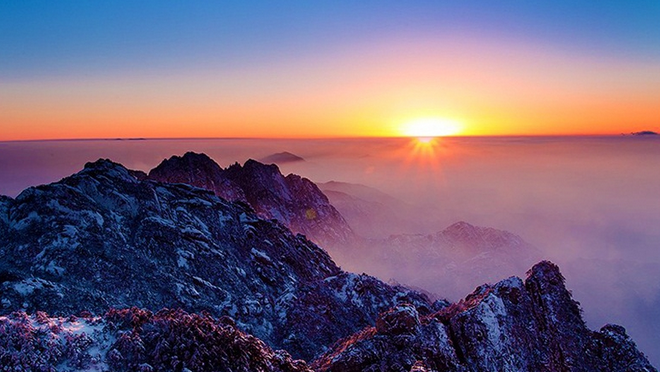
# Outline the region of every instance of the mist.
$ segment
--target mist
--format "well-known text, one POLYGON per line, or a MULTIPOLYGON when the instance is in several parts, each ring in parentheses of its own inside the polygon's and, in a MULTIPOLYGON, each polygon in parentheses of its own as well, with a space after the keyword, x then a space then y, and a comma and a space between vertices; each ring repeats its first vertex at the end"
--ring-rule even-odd
MULTIPOLYGON (((660 364, 660 328, 660 228, 660 138, 656 136, 623 136, 619 137, 522 137, 450 138, 438 140, 427 148, 421 148, 414 138, 306 140, 242 139, 192 140, 117 140, 0 142, 0 194, 14 197, 27 187, 56 181, 82 169, 85 163, 100 158, 109 158, 133 169, 148 171, 166 158, 189 151, 204 152, 224 167, 250 158, 260 159, 286 150, 306 160, 279 164, 283 174, 296 173, 317 182, 344 216, 361 240, 355 247, 326 247, 344 269, 363 272, 415 286, 454 301, 467 294, 479 284, 496 281, 512 275, 525 276, 525 270, 537 259, 550 259, 559 265, 576 300, 581 303, 588 326, 596 329, 608 322, 622 324, 654 365, 660 364), (397 266, 364 258, 382 251, 391 235, 422 237, 439 233, 457 221, 512 232, 530 244, 505 252, 499 257, 501 265, 464 275, 457 271, 443 271, 434 266, 424 267, 420 262, 397 266)), ((420 248, 401 246, 399 239, 398 252, 417 252, 420 248)))

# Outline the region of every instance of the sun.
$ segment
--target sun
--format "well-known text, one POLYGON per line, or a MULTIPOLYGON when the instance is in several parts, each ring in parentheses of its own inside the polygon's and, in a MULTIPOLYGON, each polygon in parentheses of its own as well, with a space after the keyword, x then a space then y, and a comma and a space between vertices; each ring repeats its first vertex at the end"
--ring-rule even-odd
POLYGON ((411 137, 416 137, 421 142, 429 142, 434 138, 454 135, 460 133, 461 129, 462 129, 460 123, 454 120, 445 118, 432 118, 419 118, 403 123, 401 127, 401 132, 404 136, 411 137))
POLYGON ((407 158, 409 163, 414 163, 426 171, 431 170, 435 172, 440 171, 440 159, 447 150, 447 146, 441 138, 444 137, 459 134, 463 128, 459 122, 451 119, 438 117, 425 117, 408 121, 402 124, 399 128, 401 134, 411 139, 407 149, 408 154, 407 158))

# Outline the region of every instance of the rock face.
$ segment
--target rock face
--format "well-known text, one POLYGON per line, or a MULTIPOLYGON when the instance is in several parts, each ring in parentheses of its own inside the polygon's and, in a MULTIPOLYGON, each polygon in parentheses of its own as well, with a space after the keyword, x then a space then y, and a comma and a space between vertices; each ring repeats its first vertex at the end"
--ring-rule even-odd
POLYGON ((295 233, 301 233, 319 244, 337 244, 349 241, 354 233, 344 219, 330 203, 328 199, 314 183, 297 175, 291 174, 285 177, 275 164, 266 165, 251 159, 241 166, 237 163, 224 170, 206 155, 189 152, 181 157, 174 156, 166 160, 149 172, 149 179, 165 182, 185 183, 212 191, 217 195, 230 201, 240 201, 248 203, 261 218, 268 219, 277 219, 295 233))
POLYGON ((276 348, 286 347, 294 356, 310 359, 338 339, 374 322, 379 313, 401 302, 411 302, 430 309, 427 298, 408 289, 390 286, 372 277, 342 272, 324 251, 300 235, 294 235, 279 222, 261 219, 246 205, 222 200, 209 191, 183 184, 167 184, 148 180, 140 181, 122 166, 107 160, 88 163, 81 172, 53 184, 27 189, 14 200, 3 198, 0 204, 0 314, 18 310, 30 312, 45 311, 53 315, 67 316, 84 310, 99 314, 110 308, 139 307, 157 311, 163 308, 181 308, 191 312, 206 311, 215 316, 231 316, 242 330, 257 336, 276 348))
MULTIPOLYGON (((0 364, 5 370, 148 371, 310 371, 306 364, 292 358, 316 359, 310 368, 321 371, 656 371, 620 326, 607 325, 596 333, 585 326, 578 305, 564 286, 564 278, 554 264, 542 261, 531 269, 525 282, 514 276, 495 285, 484 285, 458 303, 430 302, 426 296, 399 286, 390 286, 368 275, 343 272, 321 248, 276 221, 260 219, 248 205, 219 198, 213 192, 181 183, 171 184, 150 180, 106 159, 87 164, 82 171, 53 184, 26 189, 15 199, 0 197, 0 364)), ((484 236, 497 243, 502 234, 459 223, 441 237, 465 242, 478 241, 484 236)), ((279 179, 274 168, 250 163, 225 171, 252 175, 246 179, 279 179)), ((243 195, 275 203, 264 183, 243 195)), ((248 185, 237 176, 228 177, 242 190, 248 185)), ((279 196, 292 187, 284 182, 276 191, 279 196)), ((210 186, 218 180, 207 177, 210 186)))
POLYGON ((378 334, 389 335, 394 336, 404 334, 414 334, 420 325, 419 314, 416 308, 409 304, 404 304, 397 306, 380 315, 376 322, 376 330, 378 334))
POLYGON ((188 152, 183 157, 174 156, 162 162, 158 166, 151 170, 146 178, 158 181, 170 183, 183 183, 205 189, 213 192, 218 196, 230 201, 238 201, 247 202, 245 194, 241 187, 225 176, 224 170, 214 161, 205 154, 200 154, 192 152, 188 152))
POLYGON ((229 322, 203 315, 191 314, 182 311, 164 310, 154 314, 148 311, 133 308, 122 310, 112 309, 102 316, 69 317, 65 318, 50 317, 41 311, 31 316, 19 311, 0 318, 0 328, 2 332, 0 339, 0 362, 3 371, 155 371, 313 372, 303 361, 293 361, 285 351, 274 351, 254 336, 246 335, 229 322))
POLYGON ((244 165, 234 164, 226 169, 227 177, 237 184, 244 190, 248 202, 255 210, 257 214, 265 218, 274 218, 290 228, 293 232, 305 234, 320 244, 335 244, 350 240, 352 233, 351 229, 339 213, 329 202, 327 198, 313 182, 294 174, 290 174, 285 177, 281 174, 278 167, 273 164, 265 165, 253 160, 248 160, 244 165))
POLYGON ((491 286, 482 286, 463 300, 427 316, 418 316, 411 305, 401 305, 381 315, 375 327, 368 327, 356 334, 337 343, 332 350, 315 361, 312 367, 319 371, 406 371, 410 370, 459 371, 656 371, 636 348, 621 326, 607 325, 597 332, 589 330, 583 322, 578 305, 564 286, 564 279, 555 264, 545 261, 533 266, 524 282, 515 276, 491 286))

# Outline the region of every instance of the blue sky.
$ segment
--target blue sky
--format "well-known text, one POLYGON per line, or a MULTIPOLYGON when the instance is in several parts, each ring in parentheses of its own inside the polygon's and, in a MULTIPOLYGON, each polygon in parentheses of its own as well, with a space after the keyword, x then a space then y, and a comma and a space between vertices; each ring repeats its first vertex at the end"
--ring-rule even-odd
POLYGON ((3 78, 46 77, 50 75, 98 73, 137 69, 183 69, 208 64, 257 64, 275 60, 300 57, 309 54, 405 35, 422 38, 444 37, 453 34, 497 34, 501 37, 529 39, 571 50, 587 50, 596 54, 626 54, 633 58, 653 60, 660 58, 660 1, 409 1, 242 1, 238 2, 158 1, 95 2, 73 1, 5 1, 0 4, 0 73, 3 78))
POLYGON ((660 117, 652 108, 659 104, 660 76, 660 0, 613 1, 233 1, 0 1, 0 103, 0 139, 147 136, 232 136, 273 135, 262 126, 283 125, 282 136, 397 135, 399 122, 429 115, 465 122, 470 134, 579 133, 616 133, 657 124, 660 117), (93 132, 84 126, 104 127, 108 130, 93 132))

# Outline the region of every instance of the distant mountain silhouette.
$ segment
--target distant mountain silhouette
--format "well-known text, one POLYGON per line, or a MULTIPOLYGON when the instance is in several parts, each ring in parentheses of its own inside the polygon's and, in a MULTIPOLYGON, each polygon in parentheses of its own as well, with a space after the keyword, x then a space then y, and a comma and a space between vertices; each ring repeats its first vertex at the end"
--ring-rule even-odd
POLYGON ((346 220, 356 234, 365 238, 376 238, 385 237, 391 234, 398 234, 417 229, 420 224, 419 218, 411 219, 406 217, 416 214, 412 211, 412 206, 403 201, 374 188, 365 185, 334 181, 323 183, 316 183, 328 198, 330 202, 341 214, 346 220))
POLYGON ((379 239, 369 239, 349 248, 348 253, 336 248, 331 251, 338 261, 351 270, 366 270, 382 278, 391 278, 403 284, 421 288, 448 298, 456 299, 484 282, 491 282, 508 275, 524 273, 529 266, 543 258, 541 252, 518 236, 506 231, 477 226, 461 221, 433 234, 398 234, 379 239), (349 254, 355 265, 343 264, 349 254))
POLYGON ((272 154, 263 158, 259 159, 260 162, 266 164, 282 164, 294 162, 302 162, 306 160, 301 157, 286 151, 283 152, 272 154))

